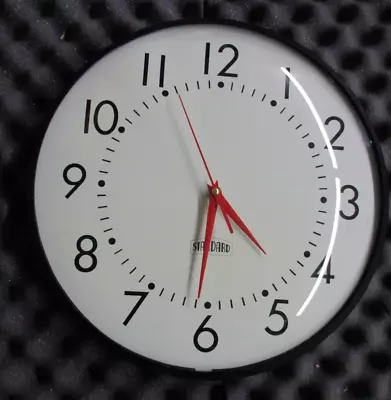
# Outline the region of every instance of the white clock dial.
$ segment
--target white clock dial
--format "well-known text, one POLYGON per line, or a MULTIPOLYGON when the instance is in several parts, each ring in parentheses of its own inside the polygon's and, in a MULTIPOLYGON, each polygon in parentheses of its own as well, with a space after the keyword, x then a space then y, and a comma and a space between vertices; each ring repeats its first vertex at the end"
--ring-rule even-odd
POLYGON ((358 113, 336 83, 302 54, 276 40, 242 26, 195 24, 174 26, 143 35, 110 53, 86 72, 65 97, 49 125, 38 160, 35 187, 36 218, 43 247, 55 276, 75 306, 103 333, 130 351, 162 363, 201 371, 224 370, 261 363, 304 344, 348 309, 369 278, 375 250, 380 244, 381 217, 385 211, 381 155, 358 113), (254 244, 242 223, 208 189, 210 180, 199 151, 224 196, 266 254, 254 244), (208 200, 217 209, 209 251, 205 245, 208 200), (204 279, 200 279, 204 252, 206 257, 204 279), (230 234, 224 212, 234 231, 230 234))

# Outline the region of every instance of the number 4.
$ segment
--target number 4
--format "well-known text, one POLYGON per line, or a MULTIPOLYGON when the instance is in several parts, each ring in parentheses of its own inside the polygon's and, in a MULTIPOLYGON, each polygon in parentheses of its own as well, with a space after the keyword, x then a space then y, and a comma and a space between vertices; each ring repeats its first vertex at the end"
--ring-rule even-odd
MULTIPOLYGON (((331 274, 331 257, 330 259, 327 266, 326 272, 323 276, 324 279, 326 279, 326 283, 328 284, 332 281, 330 280, 335 278, 335 276, 331 274)), ((324 258, 316 269, 311 276, 313 278, 317 278, 319 277, 319 273, 323 266, 325 259, 326 258, 324 258)))

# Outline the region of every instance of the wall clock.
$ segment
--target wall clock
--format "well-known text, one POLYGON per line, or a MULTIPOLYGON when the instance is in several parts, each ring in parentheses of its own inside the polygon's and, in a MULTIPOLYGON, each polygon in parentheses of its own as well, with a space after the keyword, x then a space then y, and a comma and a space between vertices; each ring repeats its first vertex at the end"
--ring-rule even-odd
POLYGON ((303 51, 257 29, 238 23, 208 23, 174 23, 142 34, 105 56, 81 76, 60 104, 49 125, 40 151, 35 178, 35 209, 39 235, 51 269, 63 290, 81 313, 101 332, 128 350, 150 360, 184 370, 208 372, 250 371, 269 368, 317 343, 336 327, 353 307, 369 282, 382 241, 387 212, 383 159, 374 136, 349 95, 324 67, 303 51))

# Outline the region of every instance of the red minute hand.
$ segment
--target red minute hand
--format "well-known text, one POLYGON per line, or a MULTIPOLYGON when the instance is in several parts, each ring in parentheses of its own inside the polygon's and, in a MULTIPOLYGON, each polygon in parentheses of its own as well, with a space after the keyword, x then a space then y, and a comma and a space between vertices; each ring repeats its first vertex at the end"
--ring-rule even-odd
POLYGON ((198 299, 201 294, 204 277, 205 272, 209 253, 211 242, 215 219, 217 210, 217 204, 214 196, 211 192, 209 196, 209 201, 207 218, 204 243, 201 270, 198 291, 198 299))
POLYGON ((219 193, 216 197, 216 201, 220 208, 225 211, 228 215, 236 224, 249 238, 266 256, 266 253, 248 228, 244 223, 239 216, 226 199, 222 193, 219 193))

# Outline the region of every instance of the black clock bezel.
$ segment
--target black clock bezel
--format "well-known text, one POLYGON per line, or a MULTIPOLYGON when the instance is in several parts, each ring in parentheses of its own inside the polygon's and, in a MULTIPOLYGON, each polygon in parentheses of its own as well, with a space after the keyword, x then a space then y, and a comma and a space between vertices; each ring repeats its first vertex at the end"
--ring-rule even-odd
MULTIPOLYGON (((98 332, 117 347, 122 348, 131 356, 133 361, 148 367, 157 367, 181 376, 211 379, 219 379, 250 375, 272 369, 282 364, 289 362, 312 349, 340 326, 343 321, 351 312, 363 295, 378 265, 386 234, 388 213, 388 182, 384 159, 379 142, 361 108, 354 96, 341 78, 334 72, 320 59, 311 52, 300 45, 272 31, 248 23, 225 19, 213 20, 197 19, 195 20, 181 20, 161 23, 141 30, 130 36, 128 40, 113 45, 81 71, 69 87, 73 87, 84 73, 98 61, 114 50, 127 43, 150 33, 173 27, 191 25, 215 25, 228 26, 253 32, 270 38, 297 52, 317 68, 330 79, 348 103, 366 131, 372 143, 373 151, 375 155, 376 167, 379 179, 379 195, 378 226, 366 267, 358 283, 348 299, 333 317, 318 331, 308 339, 291 349, 279 355, 260 362, 240 367, 207 371, 199 371, 189 368, 180 367, 167 364, 145 357, 126 348, 102 332, 82 313, 69 297, 57 279, 48 261, 38 230, 38 226, 34 207, 35 226, 41 247, 51 273, 67 299, 82 317, 98 332)), ((59 106, 67 94, 69 89, 61 98, 57 105, 59 106)), ((36 169, 34 168, 33 186, 34 185, 36 169)), ((36 157, 35 167, 39 158, 36 157)))

